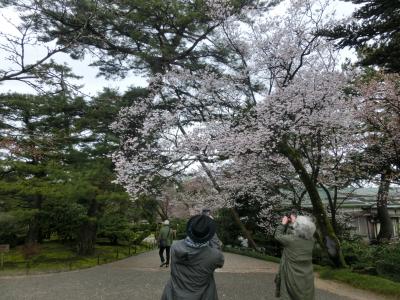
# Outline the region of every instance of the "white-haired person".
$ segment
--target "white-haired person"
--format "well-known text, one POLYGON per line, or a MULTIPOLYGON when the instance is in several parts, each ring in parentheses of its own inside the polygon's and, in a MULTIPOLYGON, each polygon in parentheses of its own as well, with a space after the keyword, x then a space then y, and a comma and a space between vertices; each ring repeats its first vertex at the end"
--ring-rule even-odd
POLYGON ((163 221, 163 226, 161 227, 158 239, 159 247, 159 254, 161 262, 161 263, 160 267, 164 267, 162 266, 168 267, 170 262, 170 248, 172 244, 173 240, 174 231, 170 228, 170 224, 168 219, 163 221), (164 249, 166 253, 166 260, 164 257, 164 249))
POLYGON ((310 300, 314 299, 314 279, 312 259, 312 254, 314 246, 314 235, 316 227, 311 218, 304 216, 298 216, 292 220, 292 218, 286 216, 282 218, 282 224, 276 229, 275 237, 283 246, 283 251, 279 268, 279 272, 276 279, 277 285, 277 291, 276 296, 283 299, 294 300, 310 300), (287 233, 285 228, 290 224, 293 230, 287 233))

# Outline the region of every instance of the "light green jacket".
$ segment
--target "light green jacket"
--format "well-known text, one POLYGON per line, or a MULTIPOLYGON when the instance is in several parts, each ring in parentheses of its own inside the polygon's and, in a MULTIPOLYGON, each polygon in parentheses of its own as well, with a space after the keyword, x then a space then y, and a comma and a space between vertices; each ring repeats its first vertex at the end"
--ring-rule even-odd
POLYGON ((160 228, 159 240, 163 239, 166 240, 166 246, 170 246, 172 245, 173 237, 173 232, 169 225, 163 225, 161 229, 160 228))
POLYGON ((312 260, 312 255, 314 244, 314 240, 307 240, 297 236, 292 233, 284 234, 285 226, 282 225, 278 227, 274 237, 284 246, 280 264, 280 279, 281 277, 280 287, 281 299, 290 300, 311 300, 315 299, 314 292, 314 278, 312 260))

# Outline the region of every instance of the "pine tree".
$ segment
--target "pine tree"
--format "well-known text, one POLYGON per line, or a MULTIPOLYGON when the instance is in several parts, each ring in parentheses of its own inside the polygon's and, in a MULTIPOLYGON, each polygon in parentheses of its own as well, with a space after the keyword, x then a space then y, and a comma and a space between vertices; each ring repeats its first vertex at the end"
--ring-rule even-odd
POLYGON ((134 97, 125 98, 108 90, 88 104, 83 98, 76 98, 69 95, 47 96, 17 95, 19 94, 5 95, 0 96, 0 114, 2 118, 0 135, 3 158, 0 162, 1 167, 0 190, 4 200, 3 208, 9 218, 17 215, 19 222, 26 225, 25 244, 34 244, 48 238, 54 233, 63 241, 76 240, 79 255, 93 253, 97 235, 98 222, 103 216, 111 211, 121 219, 125 218, 129 204, 128 194, 120 186, 111 182, 115 179, 110 155, 118 146, 118 139, 109 128, 123 103, 134 97), (112 207, 119 207, 115 211, 112 207))
POLYGON ((237 12, 245 5, 252 4, 258 2, 253 0, 236 0, 224 2, 216 1, 214 6, 210 6, 208 1, 158 0, 110 1, 95 1, 91 0, 83 1, 62 0, 50 1, 35 1, 3 0, 4 5, 13 5, 19 9, 27 12, 25 19, 26 23, 34 22, 35 27, 44 41, 56 40, 59 45, 67 47, 63 50, 70 53, 73 58, 82 58, 87 50, 97 53, 98 59, 94 64, 100 68, 100 74, 107 76, 126 76, 127 72, 134 70, 151 74, 162 73, 173 65, 201 64, 200 60, 211 55, 208 50, 201 47, 201 43, 227 17, 222 9, 227 6, 230 14, 237 12), (212 16, 217 14, 219 9, 222 15, 212 16))
POLYGON ((353 13, 353 20, 350 24, 337 25, 332 29, 319 32, 331 39, 338 40, 338 46, 342 48, 349 46, 355 48, 361 56, 360 64, 366 66, 378 66, 390 72, 400 72, 400 63, 399 59, 400 55, 400 1, 386 0, 344 0, 361 6, 353 13))
POLYGON ((62 95, 52 97, 21 95, 13 94, 11 95, 1 95, 0 100, 2 120, 1 145, 4 155, 1 161, 1 173, 2 177, 0 182, 2 193, 9 196, 11 208, 23 210, 28 229, 26 236, 26 244, 33 244, 41 241, 43 237, 40 223, 41 213, 44 205, 60 197, 58 192, 69 181, 65 168, 74 161, 75 151, 74 146, 78 144, 79 140, 74 133, 75 125, 84 104, 83 100, 79 98, 71 100, 62 95))

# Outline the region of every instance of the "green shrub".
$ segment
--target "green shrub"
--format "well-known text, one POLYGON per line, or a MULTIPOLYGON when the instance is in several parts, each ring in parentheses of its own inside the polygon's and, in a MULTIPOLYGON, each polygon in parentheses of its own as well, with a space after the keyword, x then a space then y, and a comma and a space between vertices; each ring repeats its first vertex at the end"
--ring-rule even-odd
POLYGON ((382 261, 382 260, 377 262, 376 267, 377 273, 381 276, 394 281, 400 282, 400 264, 392 263, 386 261, 382 261))
POLYGON ((215 218, 217 225, 217 233, 219 238, 224 245, 240 246, 240 241, 237 239, 239 235, 243 235, 238 225, 233 220, 231 212, 228 208, 221 208, 218 212, 215 218))
POLYGON ((155 232, 157 229, 157 224, 155 223, 137 223, 135 224, 130 226, 130 230, 135 232, 138 231, 150 231, 155 232))
POLYGON ((0 244, 10 244, 11 247, 14 247, 23 243, 25 239, 26 233, 28 230, 26 218, 30 217, 23 214, 18 211, 15 211, 11 213, 0 213, 0 244))
POLYGON ((170 220, 170 224, 172 229, 176 230, 176 238, 177 240, 184 239, 186 236, 186 225, 188 220, 186 219, 175 218, 170 220))
POLYGON ((376 246, 370 246, 365 242, 361 241, 357 241, 353 242, 343 241, 341 245, 344 257, 347 264, 356 270, 362 270, 365 268, 375 267, 374 263, 376 259, 375 254, 376 250, 376 246))
POLYGON ((69 202, 59 198, 58 200, 46 201, 43 206, 39 214, 41 230, 43 235, 49 238, 52 234, 56 234, 63 242, 75 240, 80 227, 86 216, 85 208, 81 205, 73 202, 69 202))
POLYGON ((355 271, 361 273, 375 275, 379 275, 386 278, 400 282, 400 243, 375 245, 369 245, 363 241, 353 242, 344 241, 342 244, 342 249, 344 257, 348 265, 355 271))
POLYGON ((318 265, 325 266, 333 266, 333 264, 326 251, 324 251, 321 247, 319 243, 315 243, 313 251, 313 263, 318 265))
POLYGON ((100 237, 104 237, 108 238, 112 245, 116 245, 122 241, 128 241, 130 237, 129 223, 126 218, 122 215, 115 213, 106 214, 100 218, 98 222, 98 226, 97 235, 100 237))
POLYGON ((384 245, 379 248, 379 253, 376 253, 376 258, 378 258, 376 261, 376 269, 378 274, 383 277, 396 281, 400 282, 400 243, 390 244, 384 245))

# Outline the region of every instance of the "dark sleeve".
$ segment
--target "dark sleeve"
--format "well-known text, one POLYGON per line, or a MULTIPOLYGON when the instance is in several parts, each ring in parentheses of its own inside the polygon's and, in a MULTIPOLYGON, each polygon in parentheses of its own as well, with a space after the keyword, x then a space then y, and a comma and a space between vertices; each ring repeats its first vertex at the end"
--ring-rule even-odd
POLYGON ((224 264, 224 256, 222 252, 218 250, 219 251, 216 251, 218 254, 215 265, 217 269, 218 268, 222 268, 224 264))

